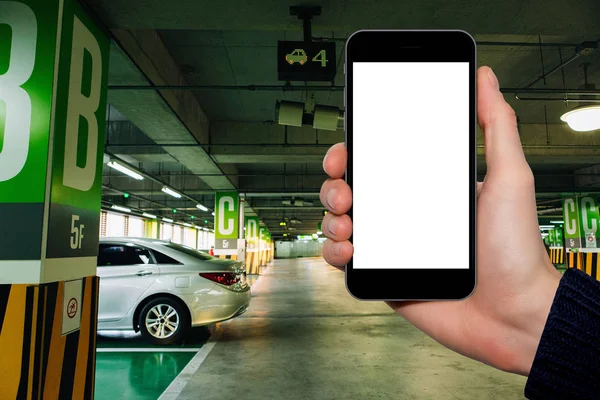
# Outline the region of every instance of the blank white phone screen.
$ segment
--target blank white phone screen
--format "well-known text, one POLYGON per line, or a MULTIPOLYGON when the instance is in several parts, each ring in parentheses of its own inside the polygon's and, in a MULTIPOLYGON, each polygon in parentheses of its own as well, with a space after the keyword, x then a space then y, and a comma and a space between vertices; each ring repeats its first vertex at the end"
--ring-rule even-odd
POLYGON ((352 124, 353 242, 354 246, 353 269, 469 269, 469 123, 469 62, 355 62, 353 66, 352 124))

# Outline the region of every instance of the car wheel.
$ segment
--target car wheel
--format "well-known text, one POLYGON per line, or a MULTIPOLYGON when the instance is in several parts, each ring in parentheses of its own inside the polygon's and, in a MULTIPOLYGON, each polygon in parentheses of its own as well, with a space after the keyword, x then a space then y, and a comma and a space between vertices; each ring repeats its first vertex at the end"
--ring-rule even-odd
POLYGON ((180 303, 167 297, 161 297, 149 301, 142 309, 139 316, 139 325, 142 336, 153 343, 161 345, 168 345, 177 342, 185 333, 189 326, 188 318, 180 303))

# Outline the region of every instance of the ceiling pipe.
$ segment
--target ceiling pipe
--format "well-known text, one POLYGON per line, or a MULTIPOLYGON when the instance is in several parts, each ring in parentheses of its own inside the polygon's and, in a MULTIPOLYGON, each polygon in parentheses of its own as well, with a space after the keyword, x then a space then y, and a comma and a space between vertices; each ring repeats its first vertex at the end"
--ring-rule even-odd
POLYGON ((541 210, 537 212, 539 216, 540 215, 546 214, 550 213, 560 211, 562 212, 563 210, 562 206, 557 208, 553 208, 541 210))
POLYGON ((209 90, 254 91, 302 91, 338 91, 343 92, 345 86, 339 85, 297 85, 286 84, 282 85, 109 85, 107 90, 134 90, 138 91, 149 90, 209 90))
MULTIPOLYGON (((108 90, 130 90, 134 91, 155 90, 208 90, 255 91, 280 91, 284 92, 289 91, 308 91, 343 92, 345 85, 308 85, 304 86, 298 85, 289 85, 285 84, 283 85, 185 85, 109 85, 108 90)), ((500 88, 501 93, 517 93, 532 94, 536 93, 555 94, 586 95, 593 95, 600 94, 600 90, 584 90, 573 88, 548 88, 544 89, 528 88, 512 88, 500 88)))
MULTIPOLYGON (((300 197, 304 198, 313 197, 319 198, 320 194, 320 189, 310 188, 305 192, 288 192, 276 191, 270 192, 266 191, 258 192, 247 192, 237 189, 241 196, 248 198, 254 198, 293 197, 300 197)), ((186 193, 200 195, 213 195, 217 191, 231 191, 231 189, 191 189, 186 191, 186 193)), ((142 196, 156 194, 159 192, 155 190, 144 190, 132 189, 129 191, 126 189, 122 189, 128 193, 135 193, 142 196)))
MULTIPOLYGON (((547 47, 570 48, 576 48, 582 45, 580 43, 566 43, 550 42, 546 43, 532 42, 522 42, 500 41, 476 41, 477 46, 504 46, 527 47, 547 47)), ((331 38, 325 37, 313 37, 312 39, 315 41, 325 41, 346 42, 348 38, 332 37, 331 38)))
POLYGON ((224 143, 220 144, 216 143, 209 144, 189 143, 163 143, 159 144, 157 143, 147 144, 126 143, 122 144, 108 144, 104 147, 206 147, 210 148, 221 147, 265 147, 308 148, 322 147, 327 148, 332 146, 336 143, 319 143, 312 144, 300 143, 296 144, 276 143, 224 143))

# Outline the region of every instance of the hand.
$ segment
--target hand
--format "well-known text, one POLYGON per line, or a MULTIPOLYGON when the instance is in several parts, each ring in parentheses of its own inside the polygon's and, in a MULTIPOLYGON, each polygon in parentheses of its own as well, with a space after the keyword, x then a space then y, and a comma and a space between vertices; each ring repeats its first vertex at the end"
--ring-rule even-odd
MULTIPOLYGON (((560 273, 553 267, 545 250, 538 227, 533 175, 522 150, 514 112, 500 92, 498 81, 490 68, 483 67, 478 70, 478 121, 484 132, 487 174, 483 182, 478 183, 477 218, 477 288, 470 297, 461 301, 407 302, 388 302, 390 306, 418 328, 445 346, 464 355, 503 370, 528 375, 561 277, 560 273)), ((343 179, 347 159, 346 146, 342 143, 331 147, 324 160, 324 168, 330 177, 322 186, 320 199, 330 212, 325 216, 322 230, 328 239, 324 246, 323 255, 326 261, 337 267, 343 267, 352 257, 353 249, 349 239, 353 225, 347 213, 351 206, 352 196, 350 189, 343 179)))

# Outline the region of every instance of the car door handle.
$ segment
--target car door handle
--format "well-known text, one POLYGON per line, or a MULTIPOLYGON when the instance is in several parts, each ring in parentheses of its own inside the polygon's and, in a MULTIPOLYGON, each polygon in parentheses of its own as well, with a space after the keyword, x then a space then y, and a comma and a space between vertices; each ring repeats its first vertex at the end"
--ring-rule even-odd
POLYGON ((151 275, 154 273, 150 271, 139 271, 135 274, 138 276, 144 276, 151 275))

